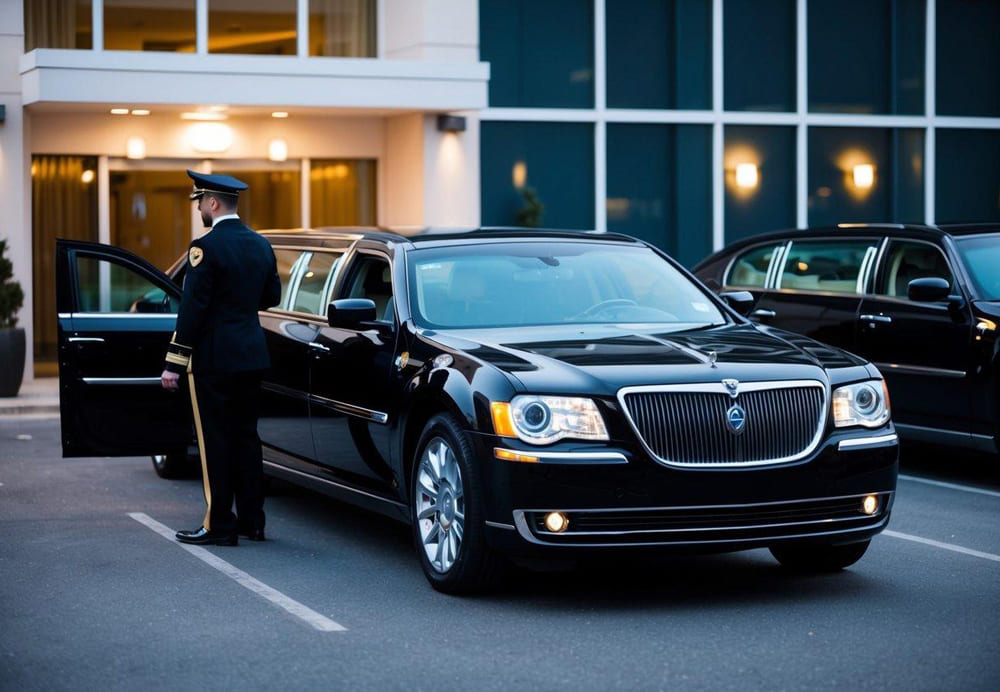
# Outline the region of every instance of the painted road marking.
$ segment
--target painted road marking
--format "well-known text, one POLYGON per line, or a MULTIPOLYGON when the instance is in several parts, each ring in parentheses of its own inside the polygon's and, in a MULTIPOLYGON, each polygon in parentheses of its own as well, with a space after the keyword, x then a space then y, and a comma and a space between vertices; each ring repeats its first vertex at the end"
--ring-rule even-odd
POLYGON ((943 549, 968 555, 996 562, 1000 562, 1000 555, 993 554, 974 550, 964 547, 920 537, 891 530, 885 530, 882 534, 901 539, 915 542, 943 549))
POLYGON ((232 565, 201 546, 192 545, 176 542, 175 531, 160 523, 143 513, 129 513, 129 516, 232 579, 242 586, 257 594, 318 630, 326 632, 339 632, 346 631, 345 627, 287 596, 232 565))
POLYGON ((917 482, 935 486, 992 496, 996 497, 1000 497, 1000 492, 969 486, 928 479, 920 477, 900 474, 898 478, 904 480, 917 482))

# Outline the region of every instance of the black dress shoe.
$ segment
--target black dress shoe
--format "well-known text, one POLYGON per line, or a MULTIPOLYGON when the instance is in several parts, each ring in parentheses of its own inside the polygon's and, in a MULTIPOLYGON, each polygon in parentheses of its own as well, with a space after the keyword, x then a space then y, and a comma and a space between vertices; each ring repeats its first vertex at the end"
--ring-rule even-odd
POLYGON ((263 528, 240 528, 237 533, 251 541, 265 541, 266 539, 265 533, 263 528))
POLYGON ((201 526, 197 531, 178 531, 175 536, 177 540, 183 543, 199 545, 210 545, 233 546, 238 545, 238 535, 234 532, 224 532, 208 530, 201 526))

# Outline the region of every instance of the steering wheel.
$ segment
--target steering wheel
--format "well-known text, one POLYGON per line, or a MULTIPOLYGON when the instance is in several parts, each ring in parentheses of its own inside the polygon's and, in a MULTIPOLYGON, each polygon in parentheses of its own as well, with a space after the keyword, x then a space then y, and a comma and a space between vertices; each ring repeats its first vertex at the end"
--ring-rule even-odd
POLYGON ((591 317, 607 309, 615 307, 625 307, 636 306, 637 302, 631 299, 619 298, 602 301, 593 305, 574 316, 576 318, 584 318, 591 317))

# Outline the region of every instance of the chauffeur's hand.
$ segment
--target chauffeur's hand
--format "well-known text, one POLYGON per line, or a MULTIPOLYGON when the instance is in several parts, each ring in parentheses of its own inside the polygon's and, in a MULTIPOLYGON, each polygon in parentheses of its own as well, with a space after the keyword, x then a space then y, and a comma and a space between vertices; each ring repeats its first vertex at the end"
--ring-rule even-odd
POLYGON ((165 369, 161 374, 161 384, 164 389, 171 391, 176 391, 178 388, 179 374, 165 369))

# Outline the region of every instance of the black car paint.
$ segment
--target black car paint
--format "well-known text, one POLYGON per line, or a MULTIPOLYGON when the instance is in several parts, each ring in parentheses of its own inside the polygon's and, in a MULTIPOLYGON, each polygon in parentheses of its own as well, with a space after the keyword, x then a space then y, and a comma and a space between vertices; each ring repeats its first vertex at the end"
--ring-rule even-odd
MULTIPOLYGON (((727 376, 746 381, 819 380, 828 392, 839 385, 880 377, 878 371, 864 360, 796 334, 750 324, 708 291, 706 295, 728 318, 725 326, 682 332, 638 330, 612 325, 437 331, 420 328, 410 319, 405 267, 406 253, 419 246, 537 239, 528 232, 507 232, 409 238, 387 234, 333 237, 319 233, 269 235, 274 246, 346 249, 344 268, 358 252, 378 252, 390 260, 396 308, 394 324, 355 330, 329 327, 324 318, 274 310, 261 313, 274 363, 265 385, 266 397, 260 425, 269 473, 408 522, 410 477, 417 439, 430 416, 443 412, 459 420, 469 435, 489 491, 485 499, 488 541, 509 554, 554 557, 568 546, 528 538, 514 526, 513 510, 691 508, 785 502, 882 493, 884 508, 877 517, 846 536, 820 530, 791 535, 732 535, 724 532, 681 541, 650 541, 654 546, 730 550, 806 537, 857 542, 880 532, 888 522, 897 474, 897 448, 894 442, 850 450, 839 450, 840 440, 893 434, 891 422, 881 429, 834 429, 828 415, 820 445, 806 457, 791 463, 751 468, 677 468, 651 459, 624 416, 616 394, 623 385, 716 382, 727 376), (589 396, 595 400, 608 428, 609 441, 589 442, 567 439, 543 448, 552 452, 609 451, 622 455, 624 462, 595 463, 587 460, 525 464, 494 459, 494 447, 533 452, 539 447, 494 434, 489 402, 505 401, 522 392, 589 396), (338 401, 345 394, 357 400, 338 401)), ((84 407, 93 393, 79 383, 85 374, 69 359, 61 370, 65 388, 77 391, 63 410, 84 407)), ((546 242, 567 238, 591 242, 639 243, 627 237, 553 233, 545 236, 546 242)), ((125 353, 108 376, 131 376, 150 363, 129 360, 125 353)), ((137 450, 64 446, 65 455, 142 453, 137 450)), ((62 243, 63 252, 106 252, 104 248, 62 243)), ((118 409, 137 406, 131 391, 118 391, 118 409)), ((63 436, 86 435, 64 415, 63 436)), ((59 322, 63 336, 80 333, 75 321, 59 322)), ((348 269, 340 270, 331 295, 340 296, 348 269)), ((153 436, 147 453, 162 452, 164 441, 153 436)), ((178 263, 170 272, 176 282, 184 267, 178 263)), ((104 424, 113 433, 119 424, 110 416, 104 424)), ((173 403, 182 410, 187 401, 175 396, 173 403)), ((603 549, 597 544, 570 548, 603 549)), ((645 547, 641 539, 628 546, 645 547)))
POLYGON ((758 298, 756 319, 853 352, 879 365, 889 385, 893 406, 893 418, 902 437, 976 449, 991 454, 1000 454, 1000 341, 996 331, 977 331, 976 326, 983 317, 999 323, 1000 302, 980 300, 955 243, 955 237, 1000 231, 997 225, 930 226, 885 224, 851 224, 840 227, 782 231, 750 237, 731 245, 703 260, 693 270, 700 280, 719 290, 746 288, 758 298), (880 244, 892 240, 914 240, 934 245, 944 254, 956 279, 951 298, 930 304, 876 295, 873 290, 885 269, 884 262, 874 267, 862 295, 788 289, 728 286, 723 283, 732 261, 742 251, 772 242, 831 239, 875 238, 880 244), (891 318, 891 323, 879 323, 861 319, 862 314, 891 318))

